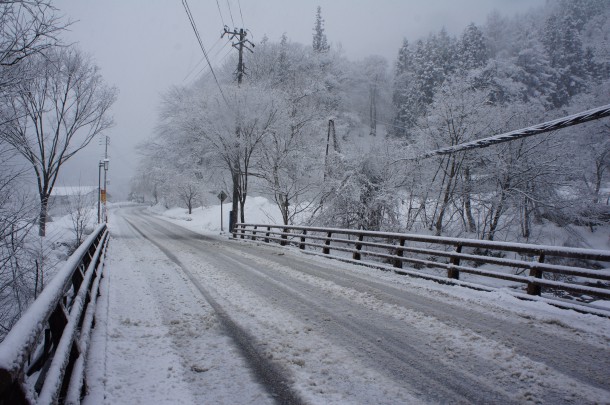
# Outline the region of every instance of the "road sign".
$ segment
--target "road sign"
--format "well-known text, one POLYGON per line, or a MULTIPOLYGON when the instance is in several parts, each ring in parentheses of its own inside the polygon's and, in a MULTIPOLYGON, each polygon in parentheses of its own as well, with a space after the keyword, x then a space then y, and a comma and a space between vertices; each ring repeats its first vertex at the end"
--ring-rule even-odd
POLYGON ((224 202, 228 196, 224 191, 222 191, 218 194, 217 198, 218 197, 221 202, 224 202))

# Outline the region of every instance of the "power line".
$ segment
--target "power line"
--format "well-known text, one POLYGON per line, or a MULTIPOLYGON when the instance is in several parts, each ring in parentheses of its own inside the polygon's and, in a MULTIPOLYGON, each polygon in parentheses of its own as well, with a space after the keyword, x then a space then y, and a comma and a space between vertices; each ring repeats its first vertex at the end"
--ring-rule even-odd
POLYGON ((226 104, 230 107, 230 105, 227 100, 222 89, 214 71, 211 63, 202 41, 200 35, 193 17, 188 4, 187 0, 181 0, 184 7, 198 42, 201 48, 205 58, 209 66, 215 81, 217 85, 221 95, 226 104))
POLYGON ((238 0, 238 4, 240 15, 242 26, 245 26, 243 16, 241 7, 240 0, 238 0))
POLYGON ((221 21, 223 25, 223 26, 227 24, 224 23, 224 20, 221 10, 218 0, 216 0, 217 5, 221 20, 221 21))
MULTIPOLYGON (((228 50, 223 57, 219 60, 219 64, 222 64, 230 54, 232 50, 233 49, 228 49, 228 50)), ((208 66, 207 65, 200 69, 199 71, 196 76, 196 77, 200 77, 200 75, 202 75, 207 68, 208 66)), ((209 77, 209 76, 211 72, 209 71, 202 76, 201 77, 203 79, 209 77)))
POLYGON ((497 144, 515 140, 561 129, 610 116, 610 104, 561 118, 524 128, 493 136, 449 147, 439 149, 411 158, 400 159, 393 162, 418 160, 435 156, 451 154, 461 151, 488 147, 497 144))
MULTIPOLYGON (((223 47, 219 48, 216 52, 211 58, 211 60, 216 62, 217 65, 221 65, 225 61, 227 57, 232 51, 231 46, 227 51, 222 58, 217 58, 223 50, 226 50, 226 45, 229 43, 224 43, 223 47)), ((189 73, 183 80, 183 82, 192 77, 197 68, 199 67, 200 63, 198 63, 189 73)), ((195 74, 195 79, 200 77, 205 70, 210 67, 206 64, 195 74)), ((205 75, 200 78, 207 78, 211 72, 209 71, 205 75)), ((203 57, 200 62, 205 60, 203 57)))
MULTIPOLYGON (((192 67, 182 81, 186 81, 192 74, 195 70, 199 68, 200 64, 205 60, 205 57, 201 57, 199 61, 192 67)), ((223 37, 219 37, 212 47, 210 48, 209 53, 210 54, 212 53, 214 49, 223 37)), ((216 54, 211 57, 211 60, 214 61, 216 57, 222 50, 225 45, 226 47, 226 42, 224 46, 219 49, 220 50, 216 52, 216 54)))
POLYGON ((235 25, 232 14, 230 2, 229 0, 226 0, 232 24, 233 24, 233 27, 235 27, 235 25))

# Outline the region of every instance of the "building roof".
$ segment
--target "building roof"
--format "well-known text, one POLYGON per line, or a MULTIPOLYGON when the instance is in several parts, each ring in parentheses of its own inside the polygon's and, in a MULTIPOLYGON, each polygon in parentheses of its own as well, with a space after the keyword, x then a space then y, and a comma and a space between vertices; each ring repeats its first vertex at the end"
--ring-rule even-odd
POLYGON ((52 189, 51 196, 71 196, 84 195, 89 194, 93 192, 97 192, 98 188, 97 186, 57 186, 52 189))

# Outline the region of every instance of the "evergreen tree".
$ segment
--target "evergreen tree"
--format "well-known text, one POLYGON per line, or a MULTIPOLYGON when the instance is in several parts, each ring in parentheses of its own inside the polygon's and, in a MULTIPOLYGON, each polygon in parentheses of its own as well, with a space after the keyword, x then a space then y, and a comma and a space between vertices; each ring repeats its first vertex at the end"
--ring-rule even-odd
POLYGON ((319 6, 317 7, 316 18, 314 27, 313 42, 313 51, 320 53, 328 51, 331 47, 328 45, 327 38, 325 33, 324 24, 324 20, 321 13, 321 7, 319 6))
POLYGON ((399 50, 398 59, 396 65, 396 75, 397 77, 408 72, 408 71, 412 70, 413 66, 411 53, 410 53, 408 40, 404 37, 402 46, 399 50))
POLYGON ((543 33, 542 42, 549 58, 551 67, 555 69, 555 76, 556 90, 552 97, 553 103, 555 107, 560 107, 566 105, 571 97, 577 94, 585 88, 587 79, 586 64, 584 60, 585 55, 578 31, 578 24, 574 17, 569 15, 562 17, 558 15, 553 15, 547 19, 543 33))
POLYGON ((409 107, 411 103, 413 79, 413 59, 407 39, 405 38, 398 54, 398 59, 396 63, 396 68, 394 82, 394 89, 392 97, 392 101, 395 109, 395 116, 392 130, 392 134, 397 137, 406 137, 408 129, 412 126, 414 122, 412 113, 409 107))
POLYGON ((459 68, 463 70, 469 70, 479 68, 486 64, 488 57, 488 51, 485 39, 483 33, 475 24, 471 23, 465 29, 457 46, 457 51, 459 68))

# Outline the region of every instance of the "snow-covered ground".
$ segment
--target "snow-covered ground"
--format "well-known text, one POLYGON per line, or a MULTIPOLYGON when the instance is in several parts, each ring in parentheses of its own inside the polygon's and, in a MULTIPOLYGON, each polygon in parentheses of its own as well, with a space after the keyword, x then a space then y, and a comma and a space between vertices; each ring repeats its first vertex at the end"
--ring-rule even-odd
MULTIPOLYGON (((378 403, 610 403, 610 319, 555 308, 544 303, 521 301, 502 291, 486 292, 448 286, 303 254, 296 249, 233 241, 218 236, 221 222, 196 210, 187 221, 185 211, 162 213, 172 221, 199 233, 192 233, 136 208, 111 211, 111 241, 88 365, 89 392, 85 404, 143 403, 170 404, 181 403, 267 403, 292 395, 295 403, 333 404, 378 403)), ((265 213, 247 215, 247 221, 267 222, 265 213)))
MULTIPOLYGON (((198 207, 193 209, 190 215, 187 209, 174 207, 175 208, 166 209, 160 205, 149 207, 149 212, 159 215, 172 222, 194 231, 211 234, 219 234, 221 231, 221 210, 220 205, 215 205, 207 207, 198 207)), ((263 197, 249 197, 245 206, 245 218, 247 223, 281 223, 281 214, 277 205, 263 197)), ((229 213, 231 209, 231 203, 225 203, 222 208, 223 218, 223 228, 224 232, 228 232, 229 224, 229 213)))

